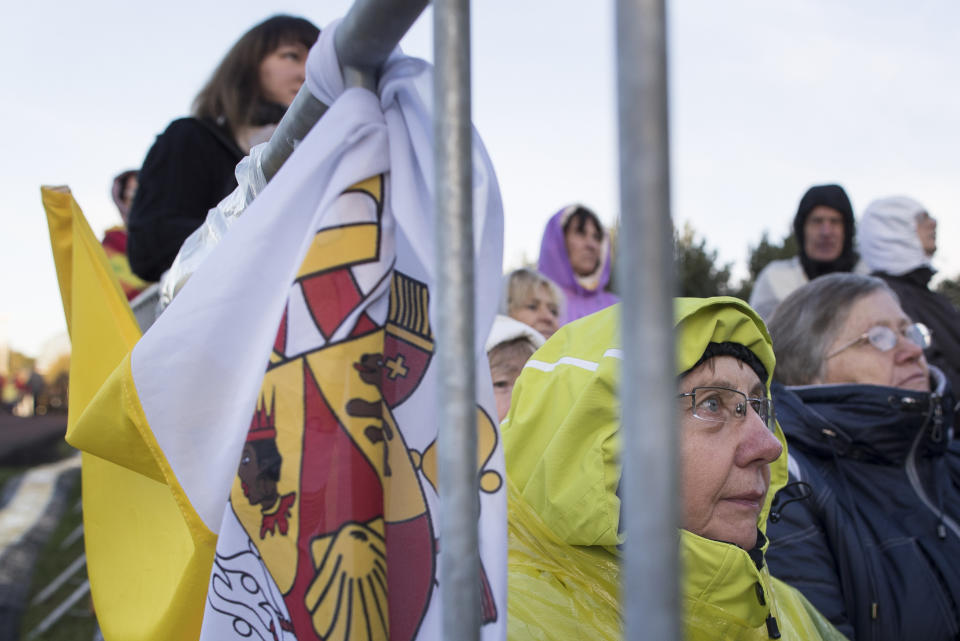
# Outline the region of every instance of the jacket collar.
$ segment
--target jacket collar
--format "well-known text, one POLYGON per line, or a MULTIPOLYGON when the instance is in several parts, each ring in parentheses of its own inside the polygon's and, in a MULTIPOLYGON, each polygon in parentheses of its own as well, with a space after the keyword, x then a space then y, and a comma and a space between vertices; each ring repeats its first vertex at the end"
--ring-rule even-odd
POLYGON ((875 271, 875 274, 886 278, 905 281, 915 286, 926 289, 935 272, 930 266, 923 266, 898 276, 875 271))
POLYGON ((686 616, 696 618, 709 617, 718 621, 727 620, 749 629, 754 629, 764 625, 771 612, 771 600, 770 577, 763 561, 763 552, 766 546, 766 539, 758 531, 758 548, 749 553, 732 544, 707 539, 681 529, 681 557, 685 575, 683 586, 687 612, 686 616))
POLYGON ((937 369, 931 366, 931 376, 937 392, 916 392, 892 387, 856 384, 795 386, 787 387, 776 383, 772 387, 777 414, 785 433, 808 449, 823 455, 835 454, 841 457, 900 466, 906 461, 913 443, 922 431, 919 452, 929 456, 940 456, 946 451, 951 436, 949 427, 952 423, 952 405, 941 397, 946 393, 945 376, 937 369))

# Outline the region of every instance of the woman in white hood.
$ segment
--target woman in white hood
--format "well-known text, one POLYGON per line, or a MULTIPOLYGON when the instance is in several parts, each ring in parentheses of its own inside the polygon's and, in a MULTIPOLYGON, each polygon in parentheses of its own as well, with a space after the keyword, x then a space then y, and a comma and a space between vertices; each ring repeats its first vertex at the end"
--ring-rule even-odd
POLYGON ((903 310, 912 320, 926 325, 932 332, 932 344, 925 352, 928 361, 941 369, 947 376, 955 393, 960 393, 960 312, 944 296, 929 289, 929 282, 935 271, 931 259, 936 250, 936 219, 931 216, 923 205, 908 197, 898 196, 876 200, 867 207, 858 223, 859 253, 874 275, 879 276, 897 293, 903 310))

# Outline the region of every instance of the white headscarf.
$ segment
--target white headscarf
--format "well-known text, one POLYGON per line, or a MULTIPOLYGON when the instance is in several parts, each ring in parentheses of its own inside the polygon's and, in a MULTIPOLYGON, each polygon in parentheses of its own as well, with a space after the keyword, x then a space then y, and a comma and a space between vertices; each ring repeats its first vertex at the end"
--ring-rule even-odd
POLYGON ((927 210, 923 205, 908 197, 897 196, 875 200, 866 208, 857 224, 857 236, 859 247, 859 252, 871 271, 877 271, 896 276, 903 275, 921 267, 933 268, 917 234, 917 215, 927 210))
POLYGON ((535 329, 519 321, 507 316, 498 314, 496 317, 490 333, 485 345, 485 350, 489 352, 499 345, 520 338, 527 338, 537 349, 544 344, 545 338, 535 329))

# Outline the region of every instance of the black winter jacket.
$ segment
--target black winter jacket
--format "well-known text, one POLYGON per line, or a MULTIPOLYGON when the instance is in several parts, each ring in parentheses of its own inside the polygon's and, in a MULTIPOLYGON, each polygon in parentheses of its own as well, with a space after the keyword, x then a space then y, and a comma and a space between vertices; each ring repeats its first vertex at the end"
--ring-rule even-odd
POLYGON ((156 281, 170 267, 185 239, 205 221, 208 211, 236 188, 235 166, 245 155, 227 131, 210 120, 185 118, 173 121, 164 133, 159 136, 147 155, 139 175, 139 186, 129 215, 127 252, 132 271, 143 280, 156 281))
POLYGON ((953 421, 952 395, 943 373, 931 368, 938 392, 924 393, 871 385, 823 385, 786 388, 775 384, 773 391, 778 419, 788 438, 790 481, 801 481, 809 485, 788 485, 777 495, 774 508, 782 520, 768 525, 770 544, 767 556, 772 574, 799 589, 839 630, 855 641, 937 641, 960 638, 960 490, 954 480, 959 460, 948 453, 953 421), (789 499, 801 497, 809 488, 810 498, 786 504, 789 499))

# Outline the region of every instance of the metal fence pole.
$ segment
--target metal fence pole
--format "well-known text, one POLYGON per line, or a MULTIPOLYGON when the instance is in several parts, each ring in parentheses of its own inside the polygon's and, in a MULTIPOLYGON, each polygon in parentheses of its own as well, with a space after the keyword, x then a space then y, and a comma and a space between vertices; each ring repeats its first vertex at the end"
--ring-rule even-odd
POLYGON ((479 502, 476 463, 476 416, 474 340, 474 261, 472 219, 472 179, 469 0, 438 0, 434 1, 435 121, 437 287, 436 324, 439 371, 439 484, 441 505, 440 524, 440 595, 443 603, 442 638, 448 641, 458 639, 473 641, 479 638, 480 612, 478 533, 479 502))
POLYGON ((286 160, 292 153, 296 145, 303 140, 328 107, 312 95, 304 82, 290 106, 279 123, 261 157, 261 166, 267 181, 271 180, 286 160))
POLYGON ((669 154, 667 97, 666 29, 664 0, 618 0, 616 4, 621 217, 618 257, 619 282, 623 283, 622 338, 625 354, 621 389, 624 444, 623 461, 624 473, 623 492, 627 539, 622 582, 622 601, 625 623, 625 638, 631 641, 651 639, 669 641, 682 639, 679 615, 679 582, 678 535, 680 498, 677 479, 677 432, 673 397, 676 393, 673 372, 675 362, 672 302, 675 290, 673 270, 673 236, 669 198, 669 154))
MULTIPOLYGON (((337 29, 335 46, 347 87, 362 86, 376 93, 379 71, 381 66, 428 4, 428 0, 356 0, 337 29)), ((295 146, 306 136, 328 107, 313 96, 304 84, 279 124, 263 154, 261 162, 266 179, 270 180, 292 153, 295 146)))
POLYGON ((350 67, 366 70, 377 70, 387 58, 426 7, 429 0, 355 0, 350 9, 343 19, 337 31, 335 45, 341 66, 345 68, 350 67))

